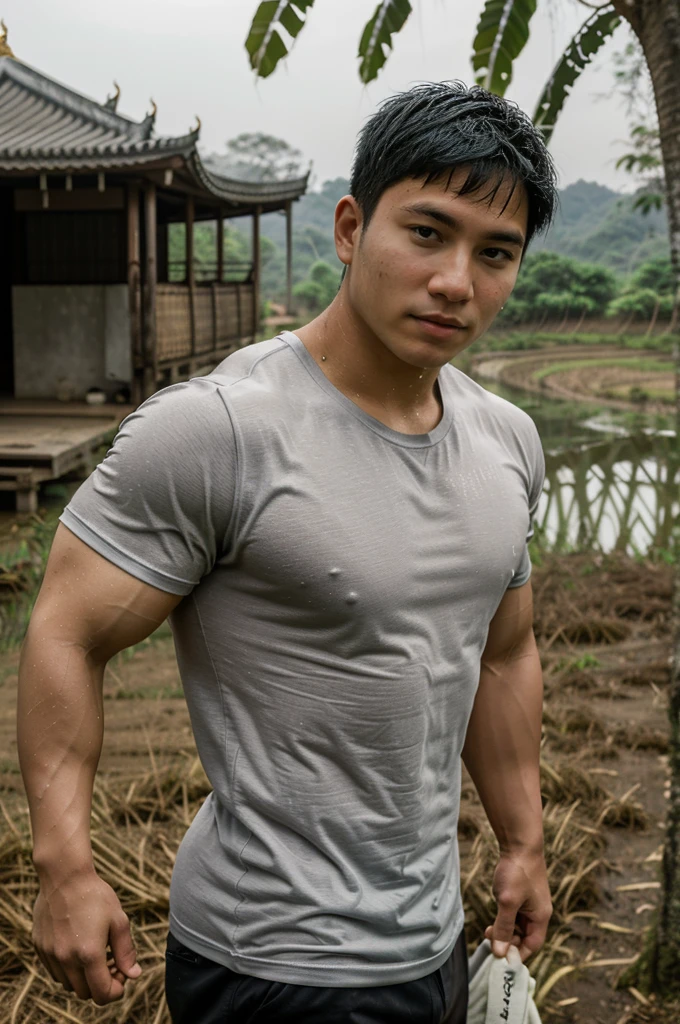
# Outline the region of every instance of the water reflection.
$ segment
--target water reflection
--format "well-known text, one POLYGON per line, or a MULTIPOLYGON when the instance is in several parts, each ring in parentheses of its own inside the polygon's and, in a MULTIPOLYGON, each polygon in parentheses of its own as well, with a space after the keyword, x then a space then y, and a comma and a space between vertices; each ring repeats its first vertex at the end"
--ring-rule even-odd
POLYGON ((536 525, 541 542, 551 550, 591 549, 606 552, 616 549, 645 555, 652 548, 669 549, 674 522, 680 513, 678 486, 680 479, 680 461, 675 438, 642 435, 546 454, 546 481, 536 517, 536 525))
POLYGON ((591 404, 568 403, 532 395, 486 380, 479 380, 483 386, 525 409, 536 423, 546 455, 546 480, 535 522, 537 537, 543 547, 550 550, 565 551, 577 549, 607 552, 617 549, 633 554, 646 554, 653 548, 669 549, 674 522, 680 514, 680 453, 677 437, 659 429, 665 422, 656 417, 615 413, 610 410, 595 413, 591 404))

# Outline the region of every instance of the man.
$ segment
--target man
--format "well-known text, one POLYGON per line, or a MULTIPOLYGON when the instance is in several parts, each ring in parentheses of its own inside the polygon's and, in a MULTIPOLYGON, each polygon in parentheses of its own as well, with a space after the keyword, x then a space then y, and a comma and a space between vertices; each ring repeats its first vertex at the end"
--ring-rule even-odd
POLYGON ((449 363, 487 329, 511 292, 531 235, 549 224, 555 200, 555 174, 539 133, 516 107, 479 89, 445 83, 421 85, 389 99, 361 130, 349 194, 335 209, 335 243, 347 274, 331 307, 302 329, 236 352, 208 375, 161 390, 126 419, 110 452, 63 513, 23 651, 19 713, 20 758, 31 809, 39 888, 33 938, 44 965, 67 989, 101 1004, 120 998, 126 981, 139 976, 129 928, 115 894, 94 872, 89 839, 90 796, 103 733, 102 676, 109 657, 148 636, 169 614, 198 749, 213 788, 180 846, 172 884, 167 979, 168 1001, 175 1023, 465 1021, 468 984, 456 836, 462 754, 499 842, 494 883, 498 914, 486 932, 500 957, 512 941, 525 959, 543 944, 551 909, 543 852, 539 767, 542 679, 533 631, 528 539, 544 473, 535 425, 521 410, 486 392, 449 363))

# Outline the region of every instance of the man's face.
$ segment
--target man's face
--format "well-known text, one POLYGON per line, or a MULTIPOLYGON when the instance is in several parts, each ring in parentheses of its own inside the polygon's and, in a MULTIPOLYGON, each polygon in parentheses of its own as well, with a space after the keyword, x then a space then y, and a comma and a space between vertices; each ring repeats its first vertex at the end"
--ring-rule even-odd
POLYGON ((453 176, 450 190, 438 181, 423 187, 422 179, 407 179, 393 186, 382 195, 366 230, 359 226, 354 233, 348 284, 351 307, 380 343, 402 361, 413 366, 433 368, 443 365, 478 338, 489 326, 514 288, 527 231, 528 201, 523 187, 519 185, 502 213, 511 185, 503 181, 491 206, 477 194, 457 196, 454 189, 465 180, 466 168, 459 168, 453 176))

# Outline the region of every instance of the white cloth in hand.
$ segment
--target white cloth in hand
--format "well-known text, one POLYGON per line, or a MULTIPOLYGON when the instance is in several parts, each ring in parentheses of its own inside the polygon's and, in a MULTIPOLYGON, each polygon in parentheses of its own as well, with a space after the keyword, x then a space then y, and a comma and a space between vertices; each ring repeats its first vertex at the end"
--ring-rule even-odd
POLYGON ((542 1024, 533 997, 536 983, 523 963, 516 947, 510 946, 506 957, 498 958, 493 955, 490 942, 484 939, 469 960, 469 981, 468 1024, 542 1024))

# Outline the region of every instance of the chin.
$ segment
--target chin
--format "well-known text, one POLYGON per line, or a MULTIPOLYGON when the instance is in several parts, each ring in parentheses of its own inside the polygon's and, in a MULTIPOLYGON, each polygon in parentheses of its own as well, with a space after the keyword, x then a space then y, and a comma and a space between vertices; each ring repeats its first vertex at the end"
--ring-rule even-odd
POLYGON ((447 364, 471 344, 471 340, 466 337, 460 339, 458 345, 414 344, 406 345, 402 348, 391 348, 392 352, 405 363, 420 368, 437 369, 447 364))

